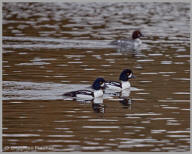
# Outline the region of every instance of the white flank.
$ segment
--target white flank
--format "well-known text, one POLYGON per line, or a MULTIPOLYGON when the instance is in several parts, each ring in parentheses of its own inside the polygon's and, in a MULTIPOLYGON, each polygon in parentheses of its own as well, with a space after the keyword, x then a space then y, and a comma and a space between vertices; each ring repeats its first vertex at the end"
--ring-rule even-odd
POLYGON ((77 98, 86 99, 92 99, 94 97, 91 95, 81 94, 77 94, 76 96, 77 98))
POLYGON ((99 89, 101 90, 95 90, 94 93, 94 97, 99 97, 103 96, 103 90, 99 89))
POLYGON ((121 91, 121 87, 120 87, 113 85, 108 84, 107 87, 109 89, 117 91, 121 91))
POLYGON ((122 90, 127 89, 131 87, 131 85, 129 81, 121 81, 122 86, 122 90))
POLYGON ((130 95, 131 89, 124 89, 123 91, 122 89, 121 96, 122 97, 129 97, 130 95))
POLYGON ((142 43, 142 41, 138 38, 134 40, 134 49, 137 50, 138 50, 142 43))

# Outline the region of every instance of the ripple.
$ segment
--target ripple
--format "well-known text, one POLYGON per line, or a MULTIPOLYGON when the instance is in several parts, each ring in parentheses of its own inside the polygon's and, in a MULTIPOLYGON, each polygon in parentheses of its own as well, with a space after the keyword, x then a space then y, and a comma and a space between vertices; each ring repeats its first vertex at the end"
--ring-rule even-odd
POLYGON ((189 78, 171 78, 174 80, 178 80, 189 81, 191 79, 189 78))
POLYGON ((175 133, 190 133, 190 131, 186 131, 182 130, 180 131, 167 131, 167 133, 172 133, 170 134, 175 133))
POLYGON ((175 74, 177 72, 157 72, 160 74, 175 74))
MULTIPOLYGON (((26 100, 63 100, 63 93, 67 92, 70 90, 68 89, 75 90, 84 89, 90 86, 91 85, 85 84, 60 84, 48 82, 43 83, 27 82, 8 81, 4 81, 3 84, 6 88, 4 88, 3 93, 3 100, 26 100)), ((68 81, 61 81, 64 82, 70 82, 68 81)))
POLYGON ((163 56, 163 54, 157 53, 153 54, 147 54, 150 56, 163 56))
MULTIPOLYGON (((7 41, 7 43, 3 46, 6 50, 6 48, 23 49, 75 49, 97 49, 110 48, 114 48, 113 46, 109 45, 110 40, 79 40, 63 39, 44 37, 15 37, 5 36, 4 35, 3 40, 7 41), (19 44, 14 44, 8 43, 9 40, 19 42, 19 44), (28 44, 22 42, 25 42, 28 41, 28 44), (32 42, 36 42, 35 44, 32 42)), ((91 55, 94 57, 98 59, 102 58, 101 57, 100 55, 91 55)))
POLYGON ((137 113, 133 114, 125 114, 125 116, 151 116, 162 115, 159 113, 137 113))
POLYGON ((147 75, 149 74, 150 75, 155 75, 159 73, 156 72, 145 72, 140 74, 147 75))
POLYGON ((139 147, 152 147, 155 145, 151 144, 142 144, 132 145, 128 145, 128 142, 121 142, 122 145, 119 145, 118 148, 126 148, 139 147), (124 144, 126 145, 123 145, 124 144))
POLYGON ((89 116, 80 116, 77 118, 88 119, 91 117, 89 116))
POLYGON ((110 148, 107 146, 84 146, 80 148, 83 150, 97 150, 110 148))
POLYGON ((90 71, 95 70, 97 69, 91 68, 86 68, 82 70, 90 71))
POLYGON ((75 61, 77 62, 73 61, 71 61, 67 63, 74 64, 79 64, 84 62, 78 61, 79 62, 75 61))
POLYGON ((145 83, 151 83, 153 81, 140 81, 138 82, 145 83))
POLYGON ((142 117, 138 117, 136 116, 134 117, 126 117, 124 118, 133 119, 138 119, 142 117))
POLYGON ((97 132, 104 133, 109 133, 113 131, 107 130, 101 130, 97 132))
POLYGON ((120 146, 117 147, 121 148, 125 148, 138 147, 143 147, 154 146, 154 143, 159 143, 160 141, 155 140, 157 139, 132 139, 126 138, 122 138, 119 140, 124 140, 120 142, 120 146), (148 144, 151 143, 153 144, 148 144))
POLYGON ((161 61, 161 64, 172 64, 174 62, 170 61, 161 61))
POLYGON ((63 143, 79 143, 81 141, 75 140, 68 140, 64 139, 66 140, 47 140, 47 142, 56 143, 60 142, 63 143))
POLYGON ((76 135, 48 135, 48 137, 63 137, 61 138, 65 137, 63 138, 67 137, 66 138, 70 137, 74 137, 76 135))
POLYGON ((191 56, 189 55, 176 55, 178 56, 174 56, 180 58, 185 58, 185 57, 189 58, 191 56))
POLYGON ((180 102, 178 103, 186 102, 190 102, 190 100, 158 100, 158 102, 180 102))
POLYGON ((9 102, 15 104, 20 104, 25 102, 21 102, 17 101, 19 102, 9 102))
POLYGON ((111 122, 115 122, 119 120, 109 119, 88 119, 88 121, 98 121, 111 122))
POLYGON ((142 95, 149 95, 151 93, 137 93, 135 94, 142 95))
POLYGON ((71 120, 62 120, 58 121, 59 120, 55 121, 52 122, 60 123, 71 122, 73 121, 71 120))
POLYGON ((92 145, 99 145, 99 143, 98 142, 88 141, 84 141, 85 144, 92 145))
POLYGON ((132 128, 136 130, 139 129, 145 129, 145 127, 133 126, 126 126, 123 128, 132 128))
POLYGON ((137 60, 137 62, 151 62, 155 60, 152 59, 146 59, 142 60, 137 60))
POLYGON ((57 75, 52 77, 59 78, 64 78, 69 76, 57 75))
POLYGON ((81 58, 86 56, 84 55, 64 55, 65 57, 70 58, 81 58))
POLYGON ((71 128, 56 128, 54 129, 61 130, 69 130, 71 128))
POLYGON ((166 121, 170 120, 174 120, 174 118, 151 118, 151 120, 166 120, 166 121))
POLYGON ((168 130, 151 130, 152 135, 153 134, 157 134, 166 132, 168 130))
POLYGON ((179 109, 179 107, 163 107, 161 108, 168 109, 179 109))
POLYGON ((104 129, 108 128, 112 129, 116 129, 120 127, 118 126, 82 126, 82 128, 91 128, 96 129, 94 128, 101 129, 101 128, 104 129))
POLYGON ((34 62, 32 63, 22 63, 16 64, 14 65, 21 66, 27 66, 40 65, 47 65, 51 63, 43 62, 34 62))
POLYGON ((41 136, 39 134, 3 134, 4 137, 34 137, 41 136))
POLYGON ((166 135, 167 137, 180 138, 187 138, 185 137, 189 138, 191 136, 189 135, 166 135))
POLYGON ((103 67, 110 67, 112 65, 100 65, 103 67))

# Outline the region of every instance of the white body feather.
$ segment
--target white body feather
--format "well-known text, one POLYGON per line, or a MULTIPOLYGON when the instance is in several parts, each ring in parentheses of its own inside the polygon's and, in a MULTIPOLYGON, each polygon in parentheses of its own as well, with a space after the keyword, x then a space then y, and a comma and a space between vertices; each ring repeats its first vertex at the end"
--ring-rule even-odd
POLYGON ((99 89, 101 90, 94 90, 94 97, 99 97, 103 96, 103 90, 99 89))
POLYGON ((117 86, 114 84, 109 84, 111 83, 107 84, 105 85, 107 85, 107 89, 115 90, 116 91, 120 91, 125 89, 129 89, 131 86, 130 82, 128 81, 121 81, 121 87, 117 86))
POLYGON ((125 89, 121 91, 121 97, 123 97, 128 98, 130 95, 131 90, 129 89, 125 89))
POLYGON ((137 51, 137 49, 138 51, 140 47, 142 43, 142 42, 138 37, 136 40, 135 38, 133 45, 134 43, 133 48, 133 50, 137 51))
POLYGON ((84 93, 83 94, 78 94, 76 95, 77 98, 81 98, 81 99, 92 99, 97 97, 100 97, 103 96, 103 90, 100 89, 100 90, 95 90, 93 91, 93 95, 92 94, 91 92, 87 92, 87 94, 84 93), (94 96, 93 96, 94 95, 94 96))
POLYGON ((81 94, 77 94, 76 97, 80 99, 89 99, 87 100, 92 99, 93 99, 93 96, 91 95, 81 94))
POLYGON ((122 89, 122 90, 127 89, 131 87, 131 85, 129 81, 121 81, 122 89))
POLYGON ((121 91, 122 88, 114 85, 108 84, 107 85, 107 89, 118 91, 121 91))

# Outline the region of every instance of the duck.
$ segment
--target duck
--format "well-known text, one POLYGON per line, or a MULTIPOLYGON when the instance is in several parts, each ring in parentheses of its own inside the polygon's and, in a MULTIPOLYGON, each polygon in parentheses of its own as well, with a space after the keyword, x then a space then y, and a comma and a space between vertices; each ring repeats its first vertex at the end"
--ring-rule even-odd
POLYGON ((98 97, 102 97, 103 95, 103 91, 105 87, 105 82, 104 78, 98 77, 100 78, 98 78, 93 82, 92 87, 91 85, 92 90, 80 90, 68 92, 63 94, 63 96, 75 98, 80 99, 86 99, 91 100, 98 97))
POLYGON ((138 30, 134 31, 132 34, 132 38, 130 39, 126 39, 116 40, 111 42, 110 45, 115 45, 119 47, 120 48, 125 48, 130 50, 134 52, 135 51, 139 51, 140 47, 142 43, 141 39, 139 38, 143 36, 143 34, 138 30))
POLYGON ((122 91, 126 89, 130 89, 131 87, 131 83, 130 85, 129 79, 135 78, 135 76, 133 74, 132 70, 128 69, 124 69, 120 74, 119 78, 120 82, 116 81, 107 81, 105 82, 106 90, 109 90, 122 91))

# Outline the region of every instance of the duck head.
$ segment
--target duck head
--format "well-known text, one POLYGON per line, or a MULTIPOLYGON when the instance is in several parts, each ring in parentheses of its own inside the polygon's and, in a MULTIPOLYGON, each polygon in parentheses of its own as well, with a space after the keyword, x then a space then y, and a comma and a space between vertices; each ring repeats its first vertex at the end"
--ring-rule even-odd
POLYGON ((137 30, 138 31, 134 31, 132 35, 132 38, 133 40, 141 37, 142 36, 143 36, 141 32, 137 30))
POLYGON ((122 71, 120 75, 119 80, 123 81, 127 81, 132 78, 135 78, 135 76, 134 76, 132 71, 130 69, 126 69, 122 71))
POLYGON ((105 82, 104 78, 98 78, 93 82, 92 87, 95 91, 96 90, 104 89, 105 87, 105 82))

